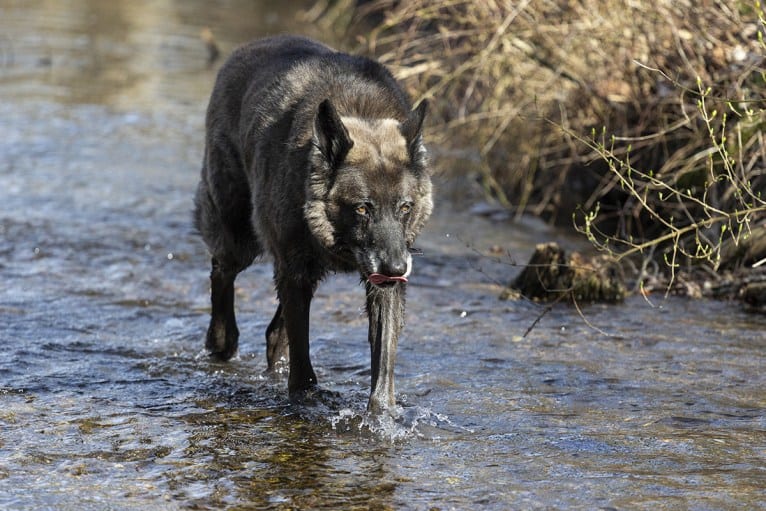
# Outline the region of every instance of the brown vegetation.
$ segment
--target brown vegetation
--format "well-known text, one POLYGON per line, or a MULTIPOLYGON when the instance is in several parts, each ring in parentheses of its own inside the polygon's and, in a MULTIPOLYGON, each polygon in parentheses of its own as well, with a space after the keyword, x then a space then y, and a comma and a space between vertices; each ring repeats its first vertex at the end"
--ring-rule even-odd
POLYGON ((518 214, 531 213, 558 222, 574 220, 598 247, 618 256, 639 255, 637 280, 648 279, 646 260, 658 261, 669 276, 697 259, 717 271, 723 241, 741 242, 755 231, 766 229, 766 144, 762 130, 766 122, 766 81, 764 77, 763 10, 758 1, 692 0, 571 0, 559 1, 457 0, 380 0, 360 3, 353 20, 343 18, 362 47, 392 68, 397 76, 435 105, 434 135, 441 136, 449 167, 478 172, 489 194, 518 214))

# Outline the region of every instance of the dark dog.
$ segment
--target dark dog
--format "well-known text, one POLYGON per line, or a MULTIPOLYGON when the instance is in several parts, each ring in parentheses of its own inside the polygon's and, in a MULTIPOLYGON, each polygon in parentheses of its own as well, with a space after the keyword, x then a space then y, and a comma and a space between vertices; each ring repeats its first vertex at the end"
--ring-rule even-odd
POLYGON ((340 53, 309 39, 283 36, 256 41, 235 51, 219 72, 207 112, 205 157, 195 201, 195 223, 212 254, 211 290, 212 312, 205 348, 224 361, 236 354, 239 334, 234 314, 234 283, 236 276, 265 251, 272 253, 279 306, 266 332, 268 365, 271 370, 281 361, 289 359, 289 391, 292 397, 317 384, 309 355, 309 306, 318 282, 330 271, 358 272, 365 283, 372 371, 369 411, 376 412, 394 405, 393 373, 398 337, 403 325, 405 285, 412 266, 410 247, 432 211, 431 186, 421 134, 426 105, 423 101, 414 111, 406 94, 382 65, 365 58, 340 53))

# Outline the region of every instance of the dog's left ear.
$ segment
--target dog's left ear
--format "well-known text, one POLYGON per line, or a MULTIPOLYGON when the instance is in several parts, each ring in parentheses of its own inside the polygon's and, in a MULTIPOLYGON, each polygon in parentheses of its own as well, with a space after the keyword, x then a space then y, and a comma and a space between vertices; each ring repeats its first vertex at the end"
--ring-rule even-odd
POLYGON ((350 138, 347 130, 335 108, 329 99, 325 99, 318 107, 314 122, 313 141, 314 145, 318 148, 322 155, 329 164, 331 168, 336 168, 343 160, 353 145, 353 141, 350 138))
POLYGON ((400 130, 406 141, 408 150, 410 157, 414 163, 423 165, 426 151, 423 145, 422 136, 422 131, 423 123, 428 105, 427 100, 423 99, 416 108, 411 111, 408 117, 401 125, 400 130))

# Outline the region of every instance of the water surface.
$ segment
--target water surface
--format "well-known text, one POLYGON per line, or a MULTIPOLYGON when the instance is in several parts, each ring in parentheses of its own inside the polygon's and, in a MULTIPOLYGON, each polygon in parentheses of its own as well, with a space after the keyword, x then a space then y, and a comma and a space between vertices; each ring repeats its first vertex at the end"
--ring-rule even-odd
POLYGON ((538 242, 559 238, 565 245, 578 243, 536 223, 491 222, 442 201, 423 237, 408 295, 408 324, 401 340, 397 368, 398 421, 375 421, 363 415, 369 388, 369 357, 361 287, 356 276, 333 276, 320 287, 312 311, 312 355, 321 385, 332 394, 299 406, 286 400, 286 377, 266 378, 263 334, 275 307, 269 262, 258 263, 238 278, 238 315, 242 334, 240 356, 228 364, 214 363, 201 352, 208 315, 208 255, 191 228, 190 211, 202 150, 204 108, 216 73, 198 36, 203 26, 211 26, 224 52, 252 37, 288 29, 321 36, 319 29, 302 25, 290 2, 110 2, 75 0, 64 2, 4 2, 0 15, 0 341, 0 509, 685 509, 752 509, 766 507, 765 320, 727 303, 656 297, 629 299, 624 305, 583 307, 587 324, 574 308, 557 306, 523 337, 543 309, 529 302, 502 302, 495 298, 538 242))

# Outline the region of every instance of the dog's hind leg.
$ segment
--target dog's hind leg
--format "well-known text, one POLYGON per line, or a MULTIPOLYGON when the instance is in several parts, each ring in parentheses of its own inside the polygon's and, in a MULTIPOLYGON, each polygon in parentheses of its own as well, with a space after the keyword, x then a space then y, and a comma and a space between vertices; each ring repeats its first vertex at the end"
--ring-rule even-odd
POLYGON ((239 331, 237 327, 234 309, 234 284, 236 273, 223 268, 217 258, 212 257, 212 269, 210 277, 211 283, 211 302, 212 308, 210 324, 207 333, 205 346, 211 355, 223 360, 228 360, 237 352, 238 346, 239 331))
POLYGON ((277 309, 275 314, 266 331, 268 372, 276 371, 279 367, 288 365, 289 359, 289 346, 282 305, 280 304, 277 309))
POLYGON ((249 248, 224 251, 225 256, 218 256, 214 254, 211 260, 212 266, 210 275, 211 291, 211 316, 205 346, 211 355, 222 360, 228 360, 237 353, 238 345, 239 331, 236 324, 235 311, 235 290, 234 283, 237 275, 251 264, 257 252, 257 243, 253 236, 245 241, 249 248))
POLYGON ((251 218, 252 208, 248 183, 240 169, 235 146, 221 147, 210 144, 206 149, 206 157, 200 182, 195 199, 194 223, 212 254, 211 287, 211 298, 212 312, 205 345, 211 355, 226 361, 237 353, 239 332, 236 323, 234 308, 234 284, 237 274, 249 266, 262 250, 253 228, 251 218))

